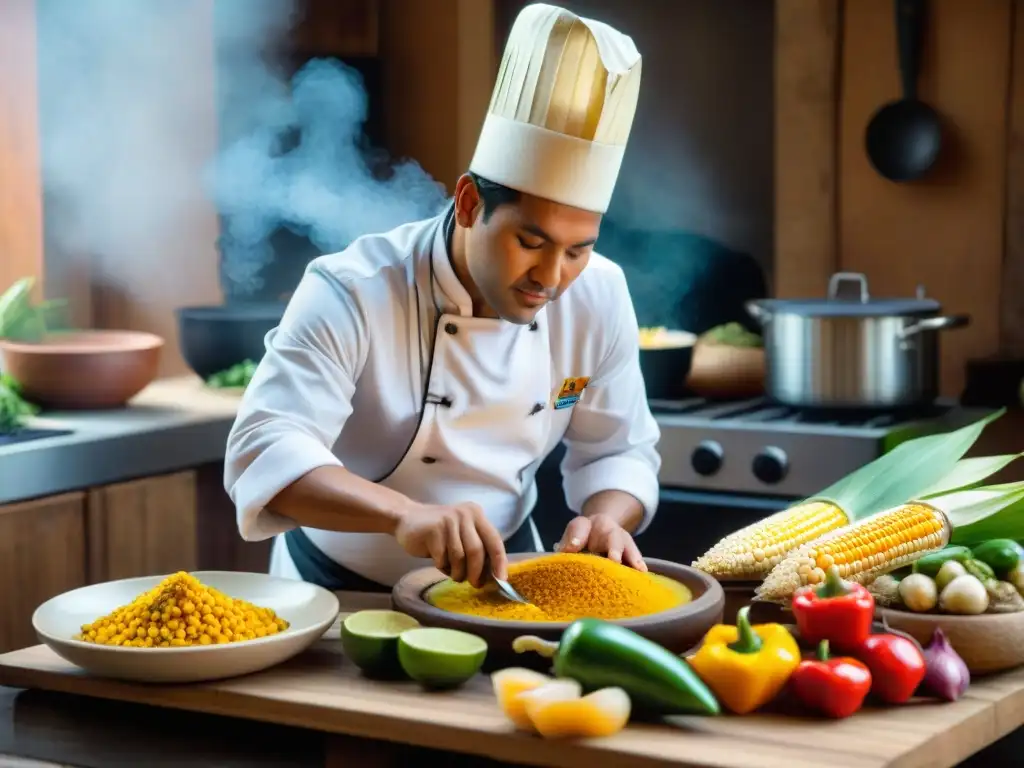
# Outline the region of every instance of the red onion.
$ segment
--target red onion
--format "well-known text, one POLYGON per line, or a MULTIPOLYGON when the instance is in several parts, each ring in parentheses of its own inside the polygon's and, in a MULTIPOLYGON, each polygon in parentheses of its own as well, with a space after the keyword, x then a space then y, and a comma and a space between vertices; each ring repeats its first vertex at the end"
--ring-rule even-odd
POLYGON ((956 701, 967 689, 970 683, 970 674, 966 664, 953 648, 941 628, 936 627, 930 643, 923 650, 926 663, 926 674, 921 686, 924 690, 947 701, 956 701))

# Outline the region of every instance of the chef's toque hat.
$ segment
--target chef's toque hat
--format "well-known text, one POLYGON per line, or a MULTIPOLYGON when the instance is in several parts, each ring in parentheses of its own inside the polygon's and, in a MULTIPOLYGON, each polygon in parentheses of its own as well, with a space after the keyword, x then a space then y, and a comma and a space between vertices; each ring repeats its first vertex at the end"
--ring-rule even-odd
POLYGON ((631 128, 639 94, 642 59, 631 38, 605 24, 580 17, 564 9, 541 3, 525 6, 516 19, 507 42, 493 94, 469 171, 507 187, 572 207, 603 213, 608 208, 631 128))

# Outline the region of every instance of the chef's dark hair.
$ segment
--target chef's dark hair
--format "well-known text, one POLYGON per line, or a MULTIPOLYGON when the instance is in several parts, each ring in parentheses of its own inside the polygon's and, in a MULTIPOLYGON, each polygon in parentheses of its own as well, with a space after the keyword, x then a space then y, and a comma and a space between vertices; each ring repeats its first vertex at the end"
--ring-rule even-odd
POLYGON ((517 203, 520 198, 520 192, 482 177, 474 173, 468 172, 478 191, 483 205, 483 221, 486 223, 494 212, 500 205, 517 203))

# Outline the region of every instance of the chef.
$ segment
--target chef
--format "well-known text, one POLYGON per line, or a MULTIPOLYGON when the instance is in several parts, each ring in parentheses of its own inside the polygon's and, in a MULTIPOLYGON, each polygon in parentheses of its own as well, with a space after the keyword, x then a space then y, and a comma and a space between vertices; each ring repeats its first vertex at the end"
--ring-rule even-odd
POLYGON ((430 564, 473 585, 507 574, 507 553, 544 551, 530 516, 538 497, 534 480, 539 464, 562 440, 568 449, 562 467, 567 504, 576 514, 556 548, 598 553, 641 570, 645 567, 633 538, 649 524, 658 503, 659 431, 648 407, 638 360, 638 327, 623 272, 593 250, 620 168, 638 98, 642 60, 631 39, 606 25, 549 5, 525 7, 514 23, 469 172, 458 180, 449 209, 438 217, 357 239, 346 250, 311 261, 277 328, 267 335, 266 352, 244 396, 227 444, 225 478, 244 540, 274 538, 270 573, 311 582, 333 590, 385 591, 410 570, 430 564))

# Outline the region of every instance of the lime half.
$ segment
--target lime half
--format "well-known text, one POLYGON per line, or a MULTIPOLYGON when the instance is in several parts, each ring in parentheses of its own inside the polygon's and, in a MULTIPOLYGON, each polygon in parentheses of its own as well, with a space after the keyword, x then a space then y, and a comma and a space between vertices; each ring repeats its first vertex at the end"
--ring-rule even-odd
POLYGON ((341 626, 341 641, 345 655, 367 675, 372 677, 393 678, 402 676, 402 669, 398 659, 398 638, 404 632, 421 626, 417 620, 403 613, 387 610, 364 610, 352 614, 345 618, 341 626))
POLYGON ((484 640, 472 634, 456 630, 441 628, 420 628, 403 632, 398 641, 398 657, 402 668, 408 676, 427 687, 440 689, 457 687, 470 679, 481 669, 489 647, 484 640))

